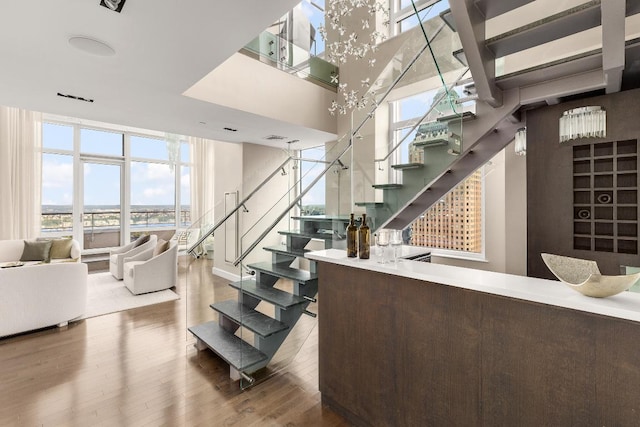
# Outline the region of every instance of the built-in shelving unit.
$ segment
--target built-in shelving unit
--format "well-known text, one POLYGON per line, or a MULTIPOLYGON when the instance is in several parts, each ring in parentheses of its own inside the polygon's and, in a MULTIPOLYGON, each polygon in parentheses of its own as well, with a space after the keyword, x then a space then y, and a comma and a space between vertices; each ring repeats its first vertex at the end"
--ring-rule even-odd
POLYGON ((582 250, 634 254, 638 254, 638 141, 634 140, 617 141, 573 146, 573 245, 575 250, 582 250))

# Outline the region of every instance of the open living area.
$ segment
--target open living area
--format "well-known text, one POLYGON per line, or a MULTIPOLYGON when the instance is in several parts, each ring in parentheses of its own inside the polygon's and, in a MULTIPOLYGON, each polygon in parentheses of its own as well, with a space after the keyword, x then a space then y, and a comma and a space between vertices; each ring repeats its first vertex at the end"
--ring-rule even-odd
POLYGON ((570 426, 640 426, 640 285, 639 226, 640 4, 632 0, 315 0, 144 2, 137 0, 71 0, 60 3, 26 0, 5 6, 0 21, 0 290, 0 424, 8 426, 570 426))

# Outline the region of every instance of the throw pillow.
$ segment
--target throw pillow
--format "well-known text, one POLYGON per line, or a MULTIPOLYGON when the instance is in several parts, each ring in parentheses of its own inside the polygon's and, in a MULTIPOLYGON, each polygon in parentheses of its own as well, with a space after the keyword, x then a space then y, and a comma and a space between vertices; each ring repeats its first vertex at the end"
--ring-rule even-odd
POLYGON ((50 254, 50 259, 65 259, 71 257, 72 240, 70 237, 60 238, 46 238, 40 237, 35 240, 38 241, 51 241, 52 243, 50 254))
POLYGON ((132 249, 138 247, 143 244, 149 241, 150 237, 149 235, 142 235, 137 239, 135 240, 133 245, 132 248, 132 249))
POLYGON ((62 259, 71 258, 72 239, 52 239, 52 244, 50 252, 50 259, 62 259))
POLYGON ((169 249, 169 241, 166 241, 162 239, 158 239, 158 242, 154 250, 153 255, 154 256, 156 256, 164 252, 169 249))
POLYGON ((19 261, 41 261, 46 263, 50 263, 50 253, 52 242, 50 241, 28 241, 24 240, 24 247, 22 255, 19 261))

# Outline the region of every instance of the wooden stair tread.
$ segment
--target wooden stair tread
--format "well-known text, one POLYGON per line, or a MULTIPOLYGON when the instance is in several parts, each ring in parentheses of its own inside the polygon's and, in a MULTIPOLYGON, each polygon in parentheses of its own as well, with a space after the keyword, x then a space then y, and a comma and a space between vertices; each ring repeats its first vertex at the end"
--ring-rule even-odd
POLYGON ((231 319, 236 323, 263 337, 267 337, 276 333, 280 332, 289 328, 288 325, 242 304, 235 300, 226 300, 209 305, 212 309, 231 319))
POLYGON ((234 288, 242 291, 243 293, 272 304, 283 309, 287 309, 303 303, 308 302, 305 298, 281 290, 276 288, 258 285, 255 280, 249 279, 236 282, 229 284, 234 288))
POLYGON ((306 282, 317 279, 317 274, 313 274, 308 271, 297 269, 284 264, 274 264, 270 262, 259 262, 261 263, 248 264, 247 267, 254 270, 270 275, 283 278, 290 279, 296 282, 303 284, 306 282))
POLYGON ((222 328, 215 320, 187 328, 187 329, 210 349, 238 371, 244 371, 258 364, 268 360, 268 356, 238 337, 222 328))
POLYGON ((267 251, 290 256, 295 257, 304 257, 306 253, 311 251, 307 249, 299 249, 287 247, 287 245, 279 245, 266 247, 262 248, 267 251))

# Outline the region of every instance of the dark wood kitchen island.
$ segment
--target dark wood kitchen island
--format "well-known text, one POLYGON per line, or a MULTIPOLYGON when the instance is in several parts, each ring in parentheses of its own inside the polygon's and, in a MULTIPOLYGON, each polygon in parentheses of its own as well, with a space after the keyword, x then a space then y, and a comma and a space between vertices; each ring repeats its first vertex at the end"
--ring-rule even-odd
POLYGON ((319 385, 323 402, 359 426, 640 426, 640 294, 628 292, 604 299, 589 298, 575 292, 559 282, 407 260, 382 265, 373 260, 349 259, 343 250, 330 249, 306 254, 318 263, 319 285, 319 385))

